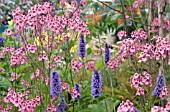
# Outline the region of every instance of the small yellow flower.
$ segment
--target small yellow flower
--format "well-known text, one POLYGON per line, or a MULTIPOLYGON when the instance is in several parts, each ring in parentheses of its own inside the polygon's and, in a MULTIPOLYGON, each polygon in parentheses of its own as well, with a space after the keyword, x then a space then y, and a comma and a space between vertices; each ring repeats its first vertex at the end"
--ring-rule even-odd
POLYGON ((71 47, 70 52, 73 53, 77 51, 78 45, 73 45, 75 46, 71 47))
MULTIPOLYGON (((48 43, 48 36, 47 32, 43 32, 43 34, 45 37, 45 41, 42 41, 42 44, 45 45, 48 43)), ((40 46, 41 42, 40 41, 39 36, 35 38, 35 40, 34 44, 40 46)))
POLYGON ((11 26, 12 26, 14 22, 15 21, 11 20, 7 22, 9 23, 8 24, 11 26))

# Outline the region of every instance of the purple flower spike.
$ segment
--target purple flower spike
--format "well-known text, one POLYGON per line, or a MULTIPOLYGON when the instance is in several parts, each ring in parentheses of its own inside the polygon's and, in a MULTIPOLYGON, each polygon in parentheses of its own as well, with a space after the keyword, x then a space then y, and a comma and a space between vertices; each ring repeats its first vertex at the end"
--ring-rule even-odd
POLYGON ((162 88, 164 85, 164 81, 165 81, 163 77, 164 76, 162 76, 159 74, 158 73, 156 84, 156 86, 153 92, 152 91, 152 96, 159 96, 162 90, 162 88))
POLYGON ((53 97, 61 93, 62 92, 61 88, 61 84, 60 79, 58 73, 58 72, 51 71, 50 78, 50 97, 53 97))
POLYGON ((104 63, 107 64, 107 63, 110 59, 110 54, 109 47, 106 43, 105 45, 104 58, 104 63))
POLYGON ((65 98, 63 97, 60 104, 58 105, 57 112, 64 112, 66 108, 65 98))
POLYGON ((0 46, 3 44, 4 38, 0 37, 0 46))
POLYGON ((83 35, 81 35, 79 39, 78 50, 78 56, 82 58, 85 57, 86 53, 86 43, 83 35))
POLYGON ((91 84, 91 96, 94 98, 99 97, 101 94, 102 78, 98 71, 96 70, 94 70, 92 75, 91 84))

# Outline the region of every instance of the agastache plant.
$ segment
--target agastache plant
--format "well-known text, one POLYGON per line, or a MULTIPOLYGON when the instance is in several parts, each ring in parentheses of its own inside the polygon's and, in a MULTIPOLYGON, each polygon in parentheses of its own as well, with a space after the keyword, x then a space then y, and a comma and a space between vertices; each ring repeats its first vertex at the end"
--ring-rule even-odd
POLYGON ((0 46, 3 44, 4 38, 2 37, 0 37, 0 46))
POLYGON ((105 44, 104 59, 104 63, 107 64, 107 63, 110 59, 110 53, 108 44, 105 44))
POLYGON ((64 112, 66 108, 65 100, 64 96, 61 100, 61 103, 58 105, 57 112, 64 112))
POLYGON ((78 56, 82 58, 85 57, 86 53, 86 43, 83 35, 81 34, 79 39, 78 48, 78 56))
POLYGON ((91 96, 94 98, 96 98, 100 96, 101 94, 102 78, 100 74, 97 70, 94 70, 92 74, 91 83, 91 96))
POLYGON ((51 98, 61 93, 62 92, 60 79, 58 73, 59 72, 51 71, 50 78, 50 96, 51 98))
POLYGON ((162 90, 162 86, 163 87, 165 82, 164 77, 160 74, 158 74, 156 82, 156 86, 152 93, 152 96, 159 96, 162 90))

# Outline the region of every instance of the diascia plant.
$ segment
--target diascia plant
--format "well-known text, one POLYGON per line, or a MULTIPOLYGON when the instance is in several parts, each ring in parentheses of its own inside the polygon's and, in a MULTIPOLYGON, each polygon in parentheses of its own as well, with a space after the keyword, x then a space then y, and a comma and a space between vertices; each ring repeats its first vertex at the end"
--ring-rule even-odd
MULTIPOLYGON (((170 2, 165 0, 160 1, 144 0, 134 0, 130 10, 132 15, 133 16, 129 17, 124 9, 123 0, 118 0, 121 1, 116 3, 120 3, 122 10, 114 9, 107 4, 98 0, 98 1, 114 11, 119 13, 123 19, 122 30, 118 31, 117 36, 121 42, 121 44, 118 50, 116 57, 110 58, 107 63, 107 67, 111 69, 113 72, 117 72, 117 69, 122 70, 121 66, 122 67, 125 61, 126 65, 129 69, 133 68, 133 72, 129 70, 131 75, 130 78, 128 77, 131 86, 129 89, 126 85, 123 79, 119 73, 117 79, 123 83, 119 83, 119 87, 115 89, 120 89, 124 91, 124 97, 119 97, 119 99, 124 100, 119 105, 116 111, 121 112, 140 112, 138 111, 145 112, 168 112, 169 110, 169 65, 169 58, 170 52, 169 48, 170 44, 169 37, 169 32, 170 24, 168 20, 162 13, 167 13, 162 9, 170 2), (136 26, 136 24, 139 25, 138 22, 135 22, 135 18, 133 18, 134 14, 133 9, 139 10, 140 21, 143 28, 136 26), (145 12, 141 13, 146 8, 148 8, 149 12, 145 12), (130 27, 135 27, 135 30, 131 31, 130 27), (133 24, 128 25, 130 21, 133 24), (146 16, 142 13, 147 13, 146 16), (135 92, 129 90, 133 89, 135 92), (128 97, 130 99, 124 99, 128 97), (121 89, 124 88, 125 90, 121 89)), ((128 72, 127 68, 124 74, 126 74, 123 76, 127 76, 128 72)), ((121 90, 118 94, 123 94, 121 90)), ((132 2, 132 0, 127 0, 128 2, 132 2)), ((115 19, 116 17, 114 16, 111 18, 115 19)), ((117 93, 118 90, 113 91, 117 93)))
MULTIPOLYGON (((55 112, 63 112, 71 107, 74 112, 75 101, 82 97, 80 93, 81 91, 79 85, 80 82, 74 83, 74 74, 80 73, 81 69, 86 67, 84 58, 86 54, 86 38, 90 36, 90 32, 87 30, 86 25, 80 17, 82 11, 81 9, 86 5, 86 1, 82 0, 78 1, 74 0, 71 1, 71 8, 66 8, 66 5, 70 3, 65 0, 60 1, 60 5, 63 9, 62 12, 55 15, 52 13, 53 7, 51 3, 47 2, 41 5, 37 4, 31 7, 24 15, 19 7, 12 11, 12 14, 14 22, 14 31, 7 29, 4 33, 4 37, 0 39, 0 56, 2 63, 0 70, 1 72, 2 80, 8 84, 8 86, 6 86, 1 94, 1 100, 0 111, 3 112, 13 111, 30 112, 38 111, 55 112), (79 39, 78 48, 78 52, 76 57, 72 57, 73 54, 70 53, 70 48, 75 44, 79 39), (68 105, 65 105, 67 101, 68 105)), ((93 80, 92 94, 96 97, 100 96, 101 82, 97 82, 101 80, 101 75, 97 72, 96 76, 92 76, 93 80), (94 89, 97 88, 97 91, 94 89)), ((93 68, 89 64, 88 69, 93 68)), ((90 90, 89 93, 90 96, 90 90)))

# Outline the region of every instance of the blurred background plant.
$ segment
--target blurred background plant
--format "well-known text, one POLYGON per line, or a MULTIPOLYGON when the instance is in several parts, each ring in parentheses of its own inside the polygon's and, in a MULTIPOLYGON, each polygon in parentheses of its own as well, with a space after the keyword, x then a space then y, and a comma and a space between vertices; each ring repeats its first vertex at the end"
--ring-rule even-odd
MULTIPOLYGON (((3 100, 7 94, 9 87, 14 86, 17 92, 22 92, 26 90, 31 91, 29 98, 34 98, 41 91, 44 95, 44 103, 40 106, 36 107, 34 111, 45 110, 49 102, 49 96, 45 96, 49 94, 48 87, 40 78, 35 81, 30 80, 31 74, 38 68, 47 79, 50 73, 48 71, 52 69, 45 68, 44 61, 40 62, 38 60, 38 55, 41 53, 46 53, 51 55, 52 58, 55 55, 63 57, 57 63, 55 69, 58 73, 63 83, 67 83, 71 89, 77 84, 80 86, 81 99, 72 99, 70 93, 66 91, 62 92, 61 96, 65 96, 66 106, 65 111, 97 112, 116 112, 121 101, 130 100, 140 111, 150 111, 154 105, 160 105, 163 101, 164 108, 169 99, 161 101, 159 97, 150 97, 155 86, 157 76, 161 62, 161 60, 149 59, 145 62, 139 63, 139 57, 143 51, 136 50, 138 46, 133 43, 137 43, 133 37, 132 39, 132 32, 142 28, 143 28, 144 38, 147 34, 147 39, 142 41, 139 45, 143 45, 152 44, 156 46, 155 42, 152 38, 160 33, 159 25, 157 23, 161 20, 157 20, 159 15, 158 10, 157 3, 156 1, 152 2, 150 0, 141 2, 143 0, 91 0, 87 1, 85 7, 79 7, 82 11, 80 18, 87 24, 87 28, 90 32, 90 36, 86 34, 84 35, 86 43, 86 56, 82 58, 77 57, 78 51, 77 52, 80 35, 76 32, 69 32, 66 28, 64 31, 66 34, 55 35, 55 40, 53 44, 56 48, 53 53, 48 49, 46 50, 49 41, 49 37, 54 35, 49 31, 42 32, 38 35, 35 35, 32 30, 28 29, 24 35, 15 33, 15 26, 10 12, 18 6, 22 9, 21 12, 27 14, 28 9, 35 4, 42 4, 47 0, 41 1, 31 0, 30 2, 26 1, 14 1, 1 1, 2 24, 2 26, 7 25, 6 27, 14 32, 14 35, 10 38, 4 34, 0 35, 5 39, 0 39, 0 49, 3 50, 6 45, 16 49, 21 47, 21 41, 25 35, 28 39, 27 43, 34 43, 39 51, 34 54, 28 54, 29 62, 25 65, 14 67, 9 67, 10 59, 10 55, 1 58, 1 62, 0 67, 5 69, 6 72, 0 72, 0 96, 3 96, 2 101, 3 107, 7 107, 3 100), (145 93, 144 97, 145 101, 144 103, 141 96, 136 96, 136 88, 132 87, 131 78, 137 71, 140 75, 143 71, 147 71, 152 77, 152 87, 143 87, 145 93), (86 68, 90 61, 92 66, 94 63, 94 68, 99 71, 102 77, 102 83, 101 96, 97 98, 90 97, 92 70, 86 68), (132 56, 128 54, 126 58, 119 58, 120 54, 120 49, 126 42, 129 38, 132 46, 135 45, 136 51, 132 56), (104 61, 105 55, 105 47, 106 43, 109 47, 110 55, 110 60, 114 62, 116 60, 120 61, 115 69, 111 69, 104 61), (70 69, 72 62, 75 58, 79 59, 77 63, 82 63, 83 66, 80 71, 74 72, 76 71, 70 69), (9 75, 14 71, 19 74, 15 83, 9 80, 13 76, 9 75), (25 89, 21 83, 20 83, 24 78, 31 86, 25 89), (125 31, 126 37, 123 33, 122 39, 118 35, 120 31, 125 31), (140 105, 146 105, 145 109, 140 105), (29 38, 34 36, 34 39, 29 38), (44 40, 40 39, 44 38, 44 40)), ((53 5, 51 15, 56 15, 60 18, 66 12, 74 9, 70 0, 62 7, 59 0, 49 0, 53 5)), ((161 13, 165 19, 165 27, 161 36, 169 38, 169 10, 169 1, 167 0, 163 8, 163 13, 161 13)), ((170 82, 169 79, 169 74, 168 55, 166 60, 164 58, 164 75, 166 79, 166 85, 168 86, 170 82)), ((63 99, 59 96, 55 105, 58 107, 58 105, 63 99)), ((123 48, 123 52, 127 49, 123 48)), ((6 30, 4 27, 2 31, 6 30)), ((51 63, 53 63, 51 58, 51 63)))

